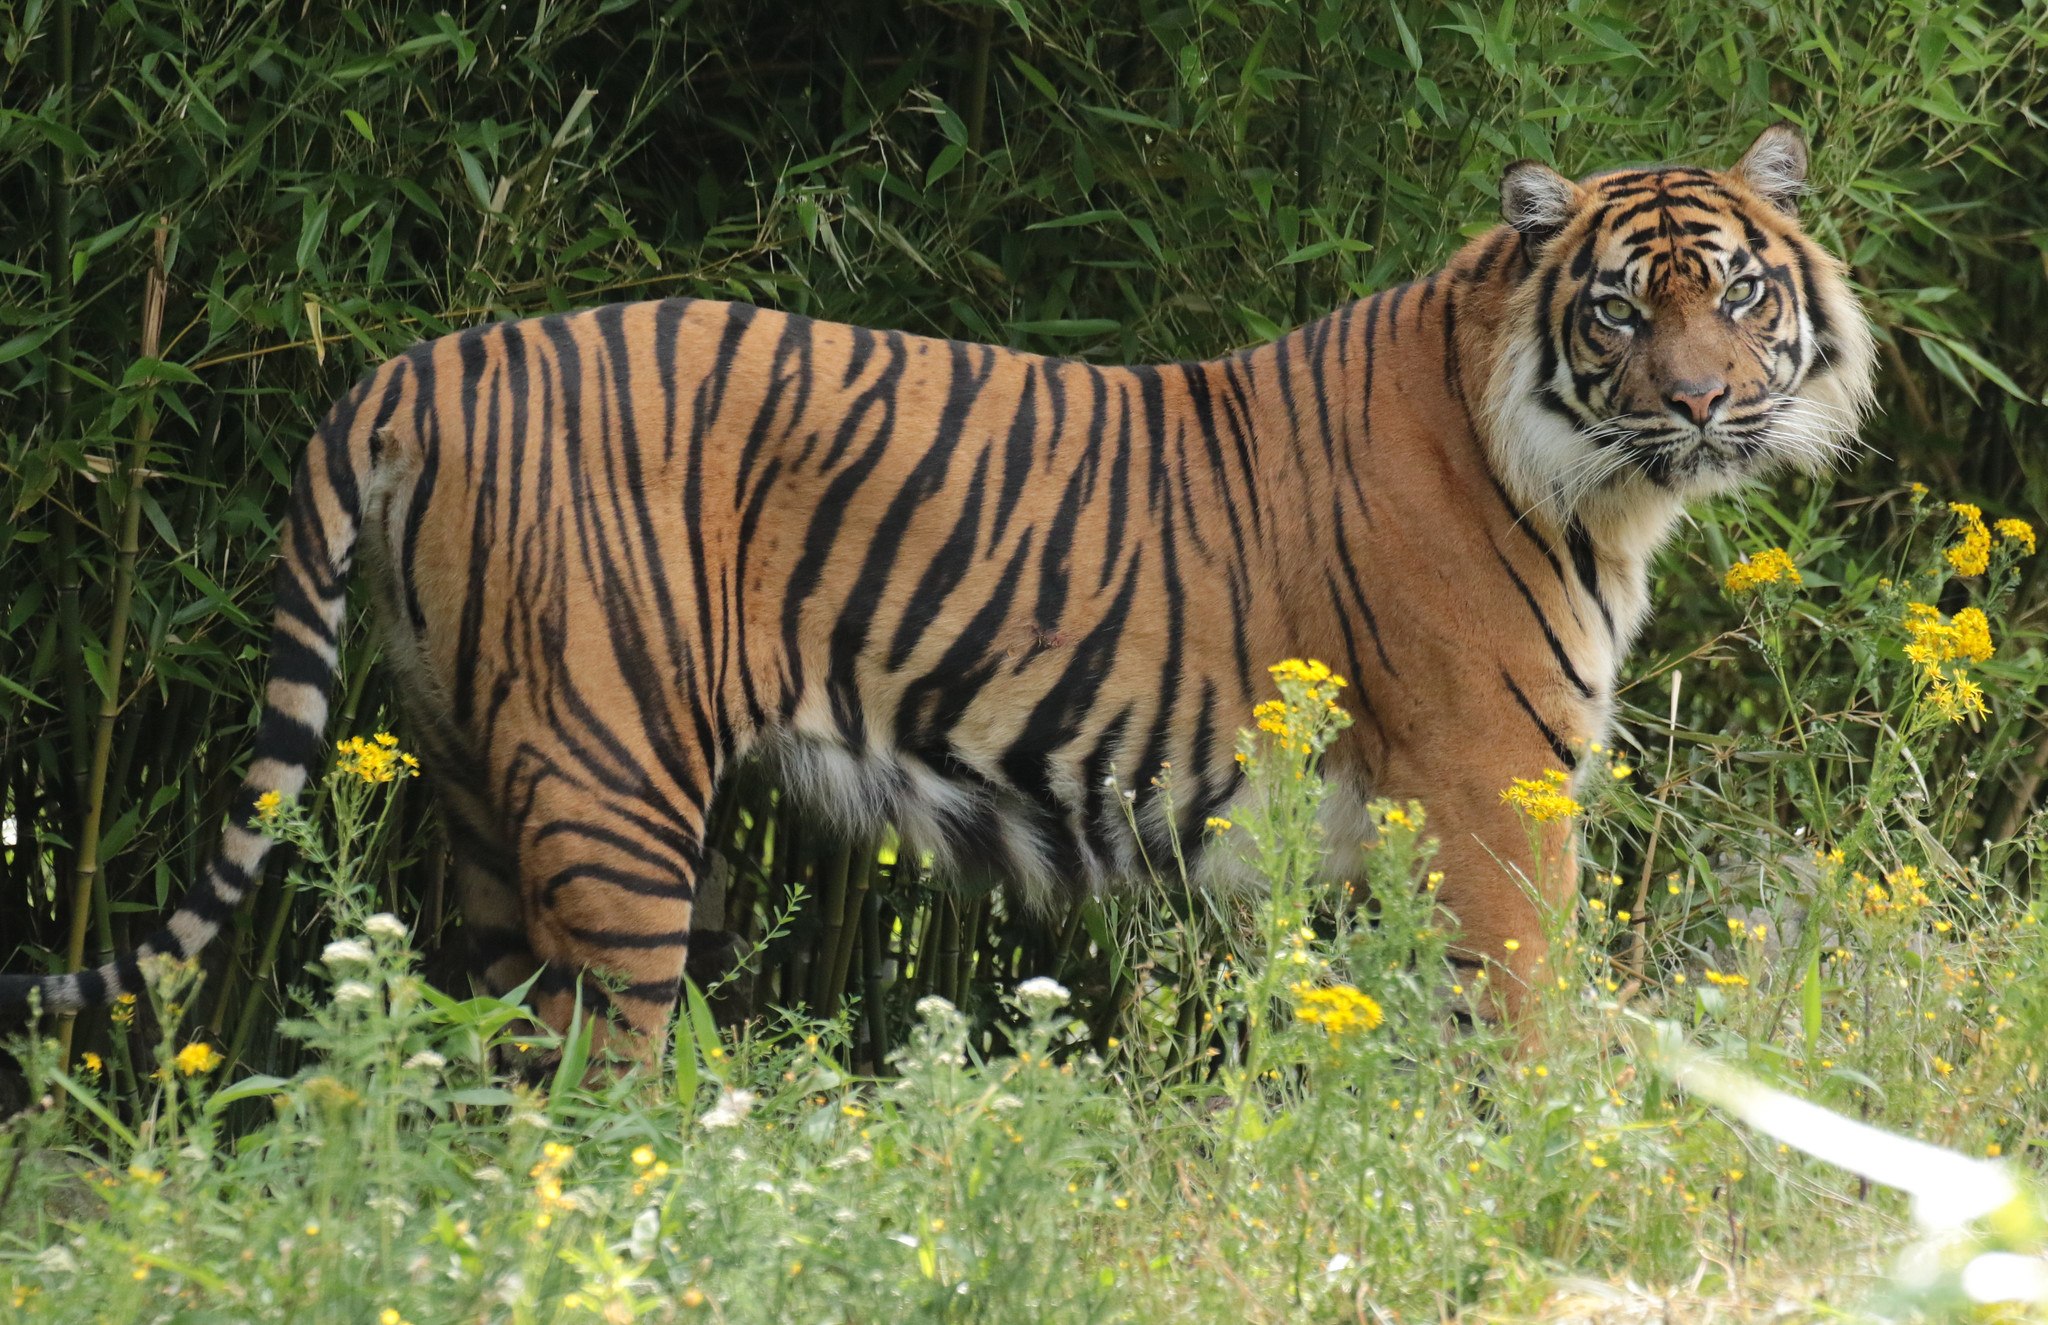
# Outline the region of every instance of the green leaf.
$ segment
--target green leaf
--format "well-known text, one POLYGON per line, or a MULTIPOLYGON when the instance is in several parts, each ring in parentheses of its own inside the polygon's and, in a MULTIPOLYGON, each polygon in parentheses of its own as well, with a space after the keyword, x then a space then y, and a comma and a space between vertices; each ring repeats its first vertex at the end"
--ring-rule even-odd
POLYGON ((1030 335, 1079 338, 1105 335, 1119 330, 1122 324, 1116 320, 1104 318, 1081 318, 1020 321, 1007 324, 1008 330, 1014 335, 1030 335))
POLYGON ((202 381, 193 371, 183 365, 160 359, 139 358, 131 362, 121 378, 120 387, 126 390, 150 382, 174 382, 188 384, 198 384, 202 381))
POLYGON ((1123 220, 1123 212, 1111 209, 1095 209, 1032 224, 1024 228, 1028 231, 1051 230, 1098 224, 1106 221, 1123 220))
POLYGON ((963 143, 953 142, 941 149, 926 172, 925 187, 930 188, 952 171, 966 156, 966 148, 963 143))
POLYGON ((480 160, 466 149, 458 147, 456 153, 466 182, 478 205, 487 213, 495 214, 492 185, 480 160))
POLYGON ((229 1105, 248 1098, 276 1093, 292 1084, 288 1079, 269 1075, 252 1075, 212 1092, 205 1100, 204 1112, 210 1116, 218 1113, 229 1105))
POLYGON ((551 1103, 564 1100, 574 1091, 580 1090, 588 1064, 596 1022, 585 1019, 581 987, 579 983, 570 1024, 562 1041, 561 1056, 552 1080, 550 1095, 551 1103))
POLYGON ((50 339, 59 330, 59 323, 20 333, 0 343, 0 363, 6 363, 33 351, 50 339))

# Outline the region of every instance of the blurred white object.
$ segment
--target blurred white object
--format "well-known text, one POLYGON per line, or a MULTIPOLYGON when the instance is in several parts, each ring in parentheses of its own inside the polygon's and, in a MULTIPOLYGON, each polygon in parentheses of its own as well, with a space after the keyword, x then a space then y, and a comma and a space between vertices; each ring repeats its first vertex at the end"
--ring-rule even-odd
MULTIPOLYGON (((1710 1058, 1688 1044, 1679 1029, 1667 1023, 1650 1023, 1649 1062, 1682 1088, 1787 1145, 1912 1197, 1914 1221, 1929 1236, 1905 1258, 1909 1277, 1925 1287, 1939 1271, 1944 1249, 1969 1245, 1965 1227, 1993 1215, 2010 1230, 2037 1227, 2030 1200, 2006 1164, 1963 1155, 1852 1119, 1764 1084, 1710 1058)), ((1959 1287, 1972 1301, 2048 1303, 2048 1260, 2007 1250, 1985 1250, 1961 1265, 1959 1287)))

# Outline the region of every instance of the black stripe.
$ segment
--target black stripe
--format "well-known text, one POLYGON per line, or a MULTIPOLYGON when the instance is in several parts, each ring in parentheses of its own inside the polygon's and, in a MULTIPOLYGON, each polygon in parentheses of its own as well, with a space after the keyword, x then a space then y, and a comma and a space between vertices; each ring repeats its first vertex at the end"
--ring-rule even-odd
POLYGON ((1499 674, 1512 697, 1538 729, 1551 749, 1557 756, 1567 772, 1576 767, 1575 758, 1568 747, 1558 735, 1538 713, 1504 667, 1499 674))
POLYGON ((1592 687, 1581 677, 1528 586, 1496 544, 1491 544, 1494 554, 1527 605, 1556 661, 1569 682, 1584 698, 1592 698, 1592 687))

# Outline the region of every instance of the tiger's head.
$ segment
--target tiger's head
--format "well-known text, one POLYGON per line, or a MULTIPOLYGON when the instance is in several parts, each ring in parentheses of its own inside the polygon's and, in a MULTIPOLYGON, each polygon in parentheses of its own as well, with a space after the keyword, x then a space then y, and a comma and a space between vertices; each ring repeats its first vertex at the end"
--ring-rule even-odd
POLYGON ((1521 503, 1629 540, 1655 541, 1685 502, 1734 488, 1784 465, 1817 472, 1847 450, 1871 401, 1872 336, 1838 262, 1800 229, 1795 205, 1806 175, 1807 150, 1797 129, 1781 124, 1766 130, 1730 171, 1677 166, 1614 170, 1574 182, 1533 160, 1510 164, 1500 182, 1503 211, 1530 263, 1504 318, 1485 405, 1488 442, 1499 477, 1521 503))

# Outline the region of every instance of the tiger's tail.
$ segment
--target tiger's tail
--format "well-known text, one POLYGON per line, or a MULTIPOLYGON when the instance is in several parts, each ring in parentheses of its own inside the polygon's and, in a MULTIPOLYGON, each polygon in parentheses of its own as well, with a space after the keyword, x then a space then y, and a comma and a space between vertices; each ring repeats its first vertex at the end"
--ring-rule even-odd
POLYGON ((333 407, 315 434, 297 471, 289 513, 282 529, 265 701, 248 773, 234 799, 218 850, 164 925, 134 949, 94 969, 54 975, 0 975, 0 1007, 23 1005, 38 994, 45 1012, 70 1013, 142 992, 144 962, 160 956, 178 960, 196 955, 214 938, 258 880, 275 840, 266 833, 258 799, 273 790, 287 803, 302 790, 328 758, 325 734, 349 576, 362 523, 363 501, 384 446, 385 426, 400 394, 407 360, 403 357, 379 369, 333 407))

